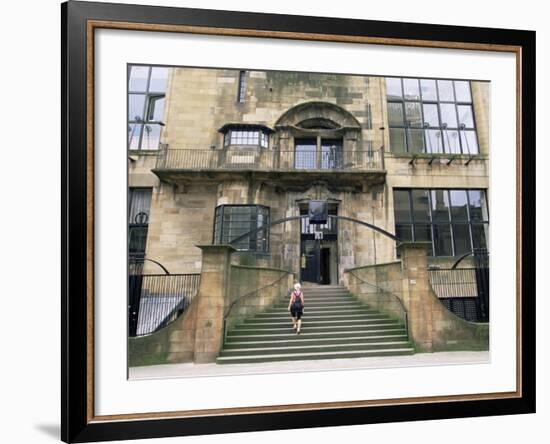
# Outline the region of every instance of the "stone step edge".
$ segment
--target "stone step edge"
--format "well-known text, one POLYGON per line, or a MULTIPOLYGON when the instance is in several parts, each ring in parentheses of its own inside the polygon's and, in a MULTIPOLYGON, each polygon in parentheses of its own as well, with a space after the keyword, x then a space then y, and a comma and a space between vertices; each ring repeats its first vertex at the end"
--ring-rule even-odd
MULTIPOLYGON (((359 320, 340 320, 326 321, 328 320, 316 321, 310 320, 307 318, 307 314, 304 314, 303 321, 304 324, 313 325, 320 325, 328 323, 334 324, 332 323, 344 324, 352 322, 356 322, 359 320)), ((251 326, 252 324, 258 326, 265 326, 270 325, 279 326, 284 322, 266 322, 260 319, 260 322, 256 322, 244 324, 240 324, 235 327, 239 329, 246 326, 251 326)), ((374 318, 365 320, 366 323, 374 321, 390 321, 387 317, 385 318, 374 318)), ((290 323, 290 317, 287 322, 290 323)))
POLYGON ((396 349, 363 350, 357 351, 320 352, 304 353, 272 354, 274 355, 254 355, 248 356, 244 355, 238 356, 221 356, 216 359, 219 360, 226 360, 228 361, 233 360, 252 359, 256 360, 261 359, 271 359, 279 357, 283 358, 286 357, 293 357, 306 356, 310 357, 315 356, 323 356, 330 355, 334 356, 354 354, 377 354, 385 352, 388 353, 413 352, 414 350, 411 346, 410 348, 396 349))
POLYGON ((298 335, 294 334, 289 334, 289 336, 295 336, 301 339, 297 339, 289 341, 288 339, 280 339, 268 341, 256 341, 234 342, 226 343, 225 345, 257 344, 286 344, 289 342, 295 343, 293 342, 299 343, 321 341, 349 341, 364 340, 387 339, 406 338, 402 341, 396 341, 399 342, 408 342, 407 335, 391 335, 369 336, 344 337, 332 338, 302 338, 303 334, 298 335))
MULTIPOLYGON (((358 302, 353 301, 345 302, 310 302, 306 301, 305 306, 308 307, 322 308, 341 307, 354 307, 361 308, 366 306, 358 302)), ((273 305, 272 308, 276 310, 286 309, 288 306, 288 301, 283 304, 273 305)))
MULTIPOLYGON (((351 319, 362 318, 370 318, 375 317, 386 316, 379 313, 354 313, 323 315, 315 315, 311 312, 304 312, 304 320, 306 315, 308 319, 324 319, 328 320, 338 318, 347 318, 351 319)), ((262 321, 266 321, 270 320, 277 321, 290 320, 290 312, 288 312, 288 316, 282 314, 278 316, 273 316, 251 317, 244 320, 244 322, 252 322, 256 323, 262 321)))
MULTIPOLYGON (((328 300, 309 300, 311 299, 305 300, 305 306, 311 306, 315 305, 319 306, 328 305, 358 305, 362 306, 366 305, 358 301, 350 299, 344 299, 338 300, 334 299, 328 300)), ((273 307, 283 307, 288 306, 289 301, 287 300, 271 305, 273 307)))
POLYGON ((294 346, 294 345, 283 347, 261 347, 251 348, 229 349, 223 349, 222 351, 227 353, 244 352, 248 351, 254 353, 258 351, 267 350, 287 350, 300 349, 323 348, 329 348, 341 346, 350 347, 355 347, 374 346, 372 345, 381 346, 388 346, 401 344, 404 345, 410 345, 409 341, 395 341, 391 342, 375 342, 371 344, 359 343, 350 343, 327 345, 301 345, 294 346))
MULTIPOLYGON (((312 314, 316 313, 321 314, 325 314, 329 312, 335 315, 343 314, 343 315, 351 313, 357 313, 359 312, 367 314, 383 314, 379 311, 365 308, 366 309, 354 309, 340 310, 336 311, 332 310, 328 311, 328 310, 315 311, 307 310, 308 314, 312 314)), ((265 311, 265 312, 258 313, 253 317, 262 316, 267 316, 288 314, 289 310, 280 309, 274 312, 265 311)))
MULTIPOLYGON (((265 337, 282 336, 287 336, 296 337, 296 333, 264 334, 233 335, 228 333, 228 337, 235 338, 265 337)), ((299 335, 303 338, 305 336, 309 337, 311 334, 312 336, 319 335, 330 335, 336 333, 342 334, 351 333, 348 331, 344 331, 340 332, 312 332, 302 333, 299 335)), ((392 331, 397 332, 405 331, 404 327, 402 328, 389 329, 381 330, 359 330, 353 333, 363 333, 372 332, 376 333, 381 332, 387 333, 392 331)))
MULTIPOLYGON (((277 329, 271 328, 240 328, 237 330, 231 330, 236 332, 257 331, 261 331, 284 330, 284 328, 277 329)), ((342 325, 332 326, 311 326, 303 327, 303 328, 312 329, 326 328, 331 329, 338 329, 343 327, 342 325)), ((392 324, 377 324, 371 325, 374 327, 393 327, 401 325, 393 322, 392 324)), ((352 325, 351 327, 360 327, 363 325, 352 325)), ((349 330, 341 330, 340 332, 344 333, 349 330)), ((290 330, 293 327, 289 327, 290 330)))

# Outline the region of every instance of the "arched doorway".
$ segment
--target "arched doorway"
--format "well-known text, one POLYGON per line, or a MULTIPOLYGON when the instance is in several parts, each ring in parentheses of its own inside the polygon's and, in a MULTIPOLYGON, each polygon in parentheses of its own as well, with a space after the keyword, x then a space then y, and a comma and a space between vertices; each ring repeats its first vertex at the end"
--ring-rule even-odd
POLYGON ((350 153, 354 151, 360 146, 361 126, 355 117, 344 109, 334 104, 326 102, 307 102, 298 105, 286 111, 278 120, 275 125, 277 144, 281 153, 289 153, 293 164, 289 166, 295 169, 320 170, 336 169, 344 166, 346 161, 345 153, 350 153))
POLYGON ((300 220, 300 273, 299 277, 301 281, 315 283, 323 285, 338 284, 338 220, 337 218, 339 201, 334 201, 318 202, 326 204, 326 213, 327 217, 325 223, 313 223, 310 219, 310 209, 311 203, 316 201, 307 200, 299 203, 299 211, 301 216, 308 216, 300 220))

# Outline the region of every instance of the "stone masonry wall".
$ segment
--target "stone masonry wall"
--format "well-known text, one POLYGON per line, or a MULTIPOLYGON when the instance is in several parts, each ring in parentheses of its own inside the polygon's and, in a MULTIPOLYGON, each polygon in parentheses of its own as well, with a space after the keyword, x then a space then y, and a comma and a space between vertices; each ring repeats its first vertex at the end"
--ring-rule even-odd
POLYGON ((402 302, 404 298, 402 284, 402 276, 401 261, 393 262, 349 269, 345 270, 345 282, 351 293, 361 301, 384 313, 388 314, 405 322, 405 313, 402 302))
MULTIPOLYGON (((285 112, 301 103, 317 101, 335 104, 352 114, 361 126, 359 138, 354 144, 357 149, 385 148, 386 184, 366 187, 359 191, 333 190, 330 196, 339 202, 339 214, 369 222, 394 233, 393 189, 397 187, 416 188, 489 188, 488 161, 483 158, 474 160, 466 167, 463 160, 447 165, 447 159, 435 160, 430 166, 424 158, 411 164, 410 157, 393 155, 390 150, 384 78, 325 74, 260 71, 246 71, 244 103, 237 102, 239 71, 220 69, 173 68, 168 84, 162 141, 172 148, 200 149, 223 148, 223 135, 217 130, 227 123, 247 123, 262 124, 272 128, 285 112)), ((247 178, 216 181, 212 178, 195 178, 181 187, 160 183, 150 169, 154 167, 155 156, 133 153, 130 163, 130 186, 154 186, 147 250, 147 257, 160 261, 172 272, 196 272, 200 267, 200 254, 195 244, 212 242, 213 216, 216 205, 233 203, 270 205, 272 220, 298 214, 298 202, 315 192, 296 192, 279 188, 274 184, 247 178)), ((339 227, 338 255, 340 276, 345 268, 388 262, 396 258, 395 243, 382 235, 355 224, 340 222, 339 227)), ((300 252, 299 223, 295 221, 274 227, 271 233, 271 255, 242 259, 239 254, 233 256, 234 263, 279 267, 299 272, 299 256, 300 252)), ((489 114, 490 84, 474 81, 471 86, 481 154, 489 155, 489 114)), ((269 150, 280 144, 277 134, 271 134, 269 150)), ((148 263, 145 272, 154 271, 148 263)), ((294 149, 290 141, 287 149, 294 149)))
POLYGON ((245 319, 258 313, 273 305, 280 298, 285 297, 294 284, 294 275, 283 270, 258 267, 237 266, 233 265, 230 271, 230 285, 228 297, 228 303, 231 308, 227 316, 227 329, 245 319))
MULTIPOLYGON (((146 252, 147 257, 160 262, 172 273, 199 273, 201 268, 201 251, 195 245, 212 243, 214 209, 216 205, 217 189, 215 185, 201 183, 189 185, 181 192, 175 187, 169 184, 162 184, 154 189, 152 197, 146 252)), ((158 272, 154 265, 147 263, 145 267, 145 273, 158 272)))
POLYGON ((345 271, 345 283, 354 295, 366 303, 394 317, 404 319, 403 304, 407 313, 409 334, 415 345, 416 351, 425 352, 463 350, 487 350, 489 346, 489 324, 468 322, 452 313, 440 302, 431 286, 427 271, 428 262, 426 252, 426 245, 422 243, 407 243, 401 245, 402 261, 357 268, 345 271), (402 304, 397 303, 396 297, 400 299, 402 304))

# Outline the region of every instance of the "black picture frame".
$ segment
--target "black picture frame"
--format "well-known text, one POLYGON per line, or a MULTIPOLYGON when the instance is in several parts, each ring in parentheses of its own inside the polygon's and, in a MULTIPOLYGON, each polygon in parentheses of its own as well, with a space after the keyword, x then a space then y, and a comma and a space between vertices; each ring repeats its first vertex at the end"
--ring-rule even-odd
POLYGON ((61 439, 66 442, 83 442, 300 428, 531 413, 535 412, 535 78, 535 32, 531 31, 450 26, 287 15, 69 1, 61 5, 62 39, 62 97, 62 276, 62 384, 61 439), (93 416, 93 363, 89 359, 93 346, 93 188, 93 154, 89 148, 93 143, 89 120, 93 119, 88 82, 93 72, 93 54, 89 49, 91 21, 118 22, 132 25, 139 24, 145 32, 150 25, 200 27, 248 32, 277 33, 280 38, 298 38, 296 33, 349 41, 367 37, 373 42, 458 48, 479 45, 489 48, 501 45, 515 48, 519 58, 518 120, 521 124, 518 139, 518 203, 520 209, 518 223, 518 266, 520 302, 518 323, 520 376, 520 392, 501 395, 492 399, 445 400, 427 398, 423 402, 403 403, 398 400, 389 400, 383 405, 347 406, 291 411, 237 411, 226 415, 204 413, 200 415, 167 417, 152 414, 148 417, 122 419, 118 418, 98 418, 93 416), (527 111, 530 118, 521 118, 527 111))

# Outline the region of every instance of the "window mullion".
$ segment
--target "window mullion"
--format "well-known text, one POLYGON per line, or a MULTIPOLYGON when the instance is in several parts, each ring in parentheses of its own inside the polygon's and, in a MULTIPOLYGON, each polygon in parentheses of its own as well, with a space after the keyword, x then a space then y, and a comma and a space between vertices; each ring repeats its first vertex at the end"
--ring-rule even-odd
POLYGON ((401 103, 403 118, 403 125, 405 136, 406 152, 410 152, 410 138, 408 121, 406 113, 406 102, 403 96, 403 102, 401 103))
MULTIPOLYGON (((450 189, 445 189, 447 190, 443 190, 445 194, 447 197, 448 206, 447 207, 449 222, 450 233, 451 237, 451 252, 452 256, 455 256, 456 249, 455 246, 454 237, 455 239, 454 232, 454 220, 453 218, 451 209, 452 203, 450 195, 450 189)), ((454 85, 453 83, 453 87, 454 89, 454 85)))
MULTIPOLYGON (((460 154, 464 154, 464 153, 461 135, 461 131, 464 131, 462 127, 461 126, 460 117, 458 111, 458 106, 456 100, 456 93, 455 95, 455 99, 454 106, 456 118, 457 126, 458 140, 460 148, 460 154)), ((454 81, 452 82, 453 86, 453 93, 454 91, 454 81)))
POLYGON ((426 153, 427 151, 426 131, 425 130, 424 110, 422 98, 422 94, 420 84, 420 80, 418 80, 419 86, 420 100, 419 104, 420 112, 421 123, 420 127, 420 131, 423 141, 423 152, 426 153))
POLYGON ((413 208, 412 189, 409 189, 408 192, 409 213, 410 215, 410 222, 412 233, 412 239, 414 243, 416 240, 416 230, 414 217, 413 208))
POLYGON ((152 67, 150 66, 146 69, 148 69, 148 71, 146 87, 145 91, 148 92, 150 88, 150 84, 152 71, 152 67))
POLYGON ((439 98, 438 92, 436 87, 436 92, 438 100, 436 103, 436 107, 437 111, 439 124, 438 127, 441 135, 442 147, 442 152, 446 154, 447 144, 445 141, 445 134, 446 136, 445 130, 443 127, 442 117, 441 112, 439 98))
POLYGON ((435 258, 436 254, 435 247, 435 240, 434 219, 432 213, 432 194, 430 189, 427 190, 428 200, 428 206, 429 222, 429 226, 431 238, 431 246, 432 254, 435 258))

